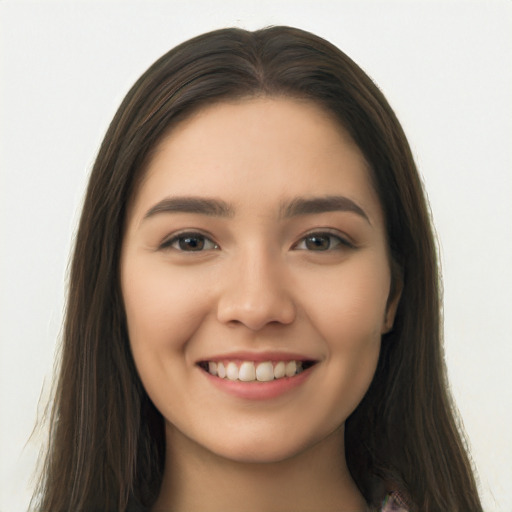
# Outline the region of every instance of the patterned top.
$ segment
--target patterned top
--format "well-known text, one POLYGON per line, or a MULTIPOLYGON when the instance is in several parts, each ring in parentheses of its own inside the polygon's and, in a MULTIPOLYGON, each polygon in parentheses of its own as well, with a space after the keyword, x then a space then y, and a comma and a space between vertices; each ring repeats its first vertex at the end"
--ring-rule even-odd
POLYGON ((399 492, 395 491, 387 495, 382 504, 381 512, 409 512, 408 505, 406 501, 399 492))

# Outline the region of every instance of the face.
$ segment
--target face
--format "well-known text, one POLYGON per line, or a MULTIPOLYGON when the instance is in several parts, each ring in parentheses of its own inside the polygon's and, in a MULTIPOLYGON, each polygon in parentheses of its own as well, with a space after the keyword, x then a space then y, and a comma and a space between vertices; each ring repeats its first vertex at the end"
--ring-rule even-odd
POLYGON ((144 388, 166 421, 168 433, 172 431, 210 452, 233 460, 269 462, 285 459, 311 448, 337 432, 364 396, 376 368, 382 334, 391 328, 397 300, 388 302, 391 278, 383 215, 362 154, 338 124, 317 105, 300 100, 259 98, 209 106, 178 125, 159 145, 130 209, 121 257, 121 281, 132 353, 144 388))

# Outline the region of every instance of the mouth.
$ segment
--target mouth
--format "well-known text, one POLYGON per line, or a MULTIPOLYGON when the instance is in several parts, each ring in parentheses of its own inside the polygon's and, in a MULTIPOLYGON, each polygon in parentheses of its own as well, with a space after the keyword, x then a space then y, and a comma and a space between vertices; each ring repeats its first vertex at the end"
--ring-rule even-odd
POLYGON ((234 359, 222 359, 224 360, 206 361, 197 362, 197 366, 212 376, 235 382, 235 381, 248 383, 253 382, 269 382, 278 380, 289 379, 298 375, 313 367, 318 362, 313 360, 302 360, 296 359, 272 361, 273 360, 262 361, 258 361, 234 359))

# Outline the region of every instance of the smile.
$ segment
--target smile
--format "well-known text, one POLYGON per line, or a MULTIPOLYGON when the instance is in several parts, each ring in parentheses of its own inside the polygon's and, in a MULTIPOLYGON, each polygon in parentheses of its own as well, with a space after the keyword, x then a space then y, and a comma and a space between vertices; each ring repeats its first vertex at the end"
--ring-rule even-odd
POLYGON ((251 382, 267 382, 296 376, 313 365, 314 361, 301 361, 292 360, 288 361, 264 361, 260 362, 250 361, 211 361, 199 363, 199 366, 210 374, 214 376, 232 381, 251 382))
POLYGON ((294 354, 276 351, 258 352, 239 351, 227 354, 210 356, 196 362, 197 367, 209 383, 224 393, 234 396, 238 399, 249 400, 267 400, 276 398, 302 386, 310 377, 319 360, 299 353, 294 354))

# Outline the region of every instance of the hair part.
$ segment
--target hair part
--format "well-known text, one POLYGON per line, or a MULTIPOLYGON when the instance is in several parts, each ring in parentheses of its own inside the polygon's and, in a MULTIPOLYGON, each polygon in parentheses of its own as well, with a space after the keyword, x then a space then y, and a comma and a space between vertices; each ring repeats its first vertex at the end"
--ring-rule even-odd
POLYGON ((476 485, 448 389, 442 349, 439 281, 435 243, 423 188, 404 133, 391 107, 371 79, 338 48, 311 33, 288 27, 273 27, 252 32, 234 28, 219 30, 193 38, 165 54, 142 75, 124 99, 105 136, 90 177, 72 259, 60 374, 51 417, 50 444, 40 488, 39 510, 66 511, 125 510, 131 502, 149 507, 157 497, 163 473, 165 442, 162 417, 151 402, 139 380, 130 350, 119 277, 120 254, 127 210, 154 149, 173 126, 208 104, 259 96, 309 99, 336 117, 366 158, 385 218, 395 293, 399 287, 402 293, 392 332, 383 336, 381 354, 374 379, 362 402, 346 421, 345 436, 347 466, 367 501, 377 507, 386 490, 398 490, 407 495, 411 510, 464 512, 481 511, 476 485))

